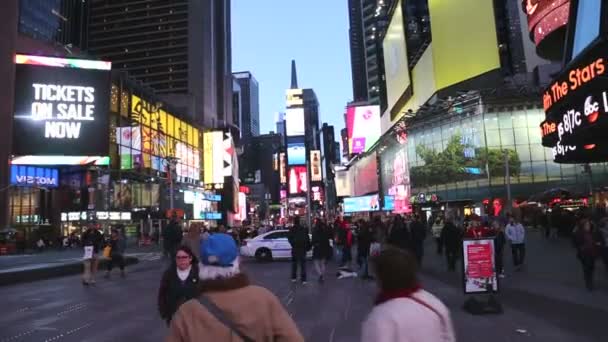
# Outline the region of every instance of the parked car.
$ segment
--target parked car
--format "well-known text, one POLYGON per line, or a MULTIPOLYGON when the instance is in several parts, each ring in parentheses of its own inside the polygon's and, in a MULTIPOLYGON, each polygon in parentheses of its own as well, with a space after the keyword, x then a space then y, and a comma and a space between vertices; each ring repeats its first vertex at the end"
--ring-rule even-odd
MULTIPOLYGON (((240 247, 241 256, 254 257, 260 261, 270 261, 276 259, 282 259, 291 258, 291 246, 288 240, 288 236, 289 230, 275 230, 259 235, 251 239, 246 239, 244 245, 240 247)), ((312 251, 308 251, 307 257, 312 257, 312 251)))

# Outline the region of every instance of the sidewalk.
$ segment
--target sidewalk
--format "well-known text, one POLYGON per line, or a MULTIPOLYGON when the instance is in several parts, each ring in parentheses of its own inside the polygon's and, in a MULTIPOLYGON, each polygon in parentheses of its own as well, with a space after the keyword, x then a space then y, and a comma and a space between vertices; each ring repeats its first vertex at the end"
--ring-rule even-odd
MULTIPOLYGON (((23 254, 0 256, 0 286, 45 279, 76 274, 82 271, 82 258, 83 252, 82 248, 77 248, 62 250, 50 250, 39 253, 29 254, 23 254)), ((147 254, 155 253, 160 254, 160 247, 153 245, 142 247, 138 246, 128 247, 126 251, 126 264, 132 264, 136 263, 147 254)), ((100 270, 105 264, 105 259, 100 259, 100 270)))

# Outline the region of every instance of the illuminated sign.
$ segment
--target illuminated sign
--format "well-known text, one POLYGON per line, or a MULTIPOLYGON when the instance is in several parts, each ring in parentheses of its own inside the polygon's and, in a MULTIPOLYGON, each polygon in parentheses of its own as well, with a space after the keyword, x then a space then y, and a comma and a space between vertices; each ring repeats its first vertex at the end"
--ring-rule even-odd
POLYGON ((369 196, 352 197, 344 198, 343 208, 345 213, 377 211, 381 208, 380 207, 378 195, 373 195, 369 196))
POLYGON ((524 12, 527 14, 529 30, 534 39, 534 43, 538 45, 548 36, 559 28, 563 27, 567 24, 568 20, 570 1, 568 0, 523 0, 522 3, 524 12))
POLYGON ((367 152, 376 142, 381 137, 380 107, 376 105, 377 106, 352 106, 347 108, 346 122, 348 139, 349 151, 350 154, 357 154, 367 152))
POLYGON ((56 169, 16 165, 11 165, 11 185, 33 185, 43 187, 54 188, 59 186, 59 171, 56 169))
POLYGON ((321 159, 321 154, 319 150, 314 150, 310 151, 310 167, 311 181, 315 182, 316 181, 322 181, 321 159))
POLYGON ((11 164, 16 165, 83 165, 81 166, 93 165, 106 166, 110 164, 110 158, 98 156, 94 157, 90 156, 42 156, 20 156, 12 159, 11 164))
POLYGON ((280 167, 279 171, 280 175, 280 183, 285 184, 287 183, 286 167, 286 154, 284 153, 280 153, 279 155, 280 167))
POLYGON ((543 95, 543 104, 546 111, 551 109, 552 106, 564 98, 571 92, 583 87, 594 79, 604 74, 606 70, 606 67, 604 58, 598 58, 598 59, 589 64, 579 68, 574 68, 568 72, 568 76, 567 80, 562 79, 557 81, 550 85, 543 95))
POLYGON ((384 196, 384 203, 383 210, 386 211, 390 211, 394 210, 395 203, 394 202, 394 197, 392 196, 384 196))
POLYGON ((288 189, 290 195, 297 194, 306 193, 308 190, 308 184, 306 168, 305 166, 297 166, 289 168, 289 185, 288 189))
POLYGON ((211 132, 207 132, 203 133, 203 160, 204 166, 203 170, 204 174, 204 183, 209 184, 220 184, 224 183, 224 155, 225 151, 224 146, 224 133, 220 131, 215 131, 211 132))
POLYGON ((61 220, 62 222, 71 221, 83 221, 100 220, 123 221, 130 221, 132 218, 132 212, 123 212, 93 211, 83 211, 81 212, 64 212, 60 214, 61 220))
POLYGON ((109 125, 108 118, 110 94, 110 62, 105 62, 35 56, 16 55, 15 88, 15 97, 13 153, 17 155, 55 155, 70 156, 107 155, 109 151, 109 125))
POLYGON ((288 137, 293 136, 301 136, 305 135, 305 117, 303 108, 290 108, 286 110, 285 118, 286 126, 286 134, 288 137))
POLYGON ((303 104, 303 90, 301 89, 287 89, 286 94, 286 101, 287 107, 298 106, 304 105, 303 104))
POLYGON ((288 165, 301 165, 306 164, 306 151, 304 139, 302 136, 297 138, 288 138, 287 147, 287 151, 288 165))

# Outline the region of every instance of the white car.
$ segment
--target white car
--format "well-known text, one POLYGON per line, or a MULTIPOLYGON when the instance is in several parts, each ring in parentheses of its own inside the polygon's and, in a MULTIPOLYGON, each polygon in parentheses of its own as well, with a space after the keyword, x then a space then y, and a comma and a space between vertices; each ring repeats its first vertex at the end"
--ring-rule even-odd
MULTIPOLYGON (((248 257, 254 257, 260 261, 270 261, 274 259, 282 259, 291 258, 291 253, 292 249, 288 239, 289 230, 275 230, 257 236, 254 238, 245 240, 245 244, 240 249, 240 255, 248 257)), ((312 257, 312 251, 308 251, 307 255, 308 258, 312 257)))

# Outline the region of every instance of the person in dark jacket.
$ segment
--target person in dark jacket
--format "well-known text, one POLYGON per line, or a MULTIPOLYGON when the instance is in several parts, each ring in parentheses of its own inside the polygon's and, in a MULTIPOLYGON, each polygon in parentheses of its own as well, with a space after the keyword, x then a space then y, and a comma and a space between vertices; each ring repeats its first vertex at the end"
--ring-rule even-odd
POLYGON ((445 225, 441 232, 441 238, 446 254, 446 258, 448 267, 448 271, 456 271, 456 262, 460 254, 461 247, 462 241, 462 232, 454 223, 450 218, 446 220, 445 225))
POLYGON ((292 282, 297 282, 297 271, 298 265, 300 266, 301 280, 304 285, 307 281, 306 268, 306 256, 307 252, 311 247, 310 237, 308 231, 305 227, 301 226, 299 217, 295 217, 293 227, 289 230, 288 240, 292 248, 292 282))
POLYGON ((169 325, 173 316, 181 304, 182 304, 193 298, 196 298, 199 292, 198 286, 199 284, 199 274, 198 261, 191 249, 187 246, 181 246, 177 249, 175 258, 170 267, 163 274, 158 294, 158 308, 160 315, 169 325))
POLYGON ((496 220, 492 222, 492 233, 491 233, 494 237, 495 264, 496 271, 500 278, 504 278, 504 260, 503 253, 507 240, 504 228, 500 221, 496 220))
POLYGON ((109 278, 114 265, 118 265, 121 273, 121 277, 125 278, 125 264, 124 253, 126 249, 126 242, 124 238, 117 229, 112 229, 111 235, 109 243, 110 248, 110 258, 107 264, 107 270, 105 278, 109 278))
POLYGON ((173 216, 169 224, 165 228, 163 232, 163 244, 165 256, 169 258, 169 260, 174 260, 177 249, 182 244, 183 234, 181 226, 178 221, 177 216, 173 216))
POLYGON ((103 244, 104 240, 103 235, 99 232, 97 222, 90 222, 87 229, 82 236, 82 243, 85 251, 85 255, 83 259, 84 269, 82 280, 83 285, 90 285, 95 284, 95 277, 98 267, 98 255, 103 244))
POLYGON ((359 223, 357 238, 357 261, 360 270, 359 273, 362 278, 367 279, 371 278, 369 274, 368 262, 370 251, 371 244, 373 241, 373 234, 370 227, 369 223, 362 220, 359 223))
POLYGON ((421 216, 416 215, 410 225, 411 237, 412 245, 412 249, 415 256, 418 261, 419 265, 422 263, 422 259, 424 254, 424 241, 426 237, 427 231, 425 224, 420 217, 421 216))
POLYGON ((351 230, 349 226, 346 221, 342 217, 338 217, 335 223, 336 242, 340 249, 341 257, 340 268, 350 269, 352 260, 352 253, 353 235, 351 230))
POLYGON ((315 267, 319 278, 318 277, 319 282, 323 282, 327 263, 331 258, 333 254, 333 250, 330 241, 332 238, 331 230, 322 220, 318 220, 312 233, 313 258, 315 267))
POLYGON ((401 215, 397 214, 394 218, 390 231, 388 239, 388 243, 394 246, 403 250, 411 250, 411 235, 409 230, 401 215))
POLYGON ((597 259, 604 244, 604 240, 602 235, 599 230, 597 230, 591 221, 586 217, 582 217, 578 222, 574 234, 574 242, 577 252, 577 256, 582 265, 585 284, 587 289, 591 292, 593 289, 593 279, 596 259, 597 259))

